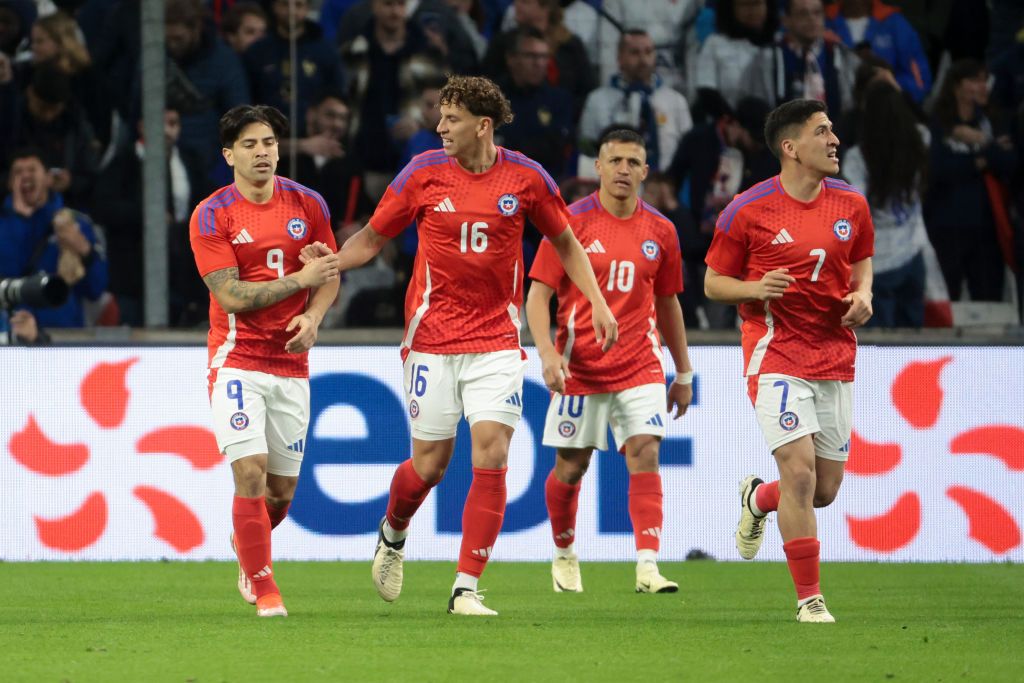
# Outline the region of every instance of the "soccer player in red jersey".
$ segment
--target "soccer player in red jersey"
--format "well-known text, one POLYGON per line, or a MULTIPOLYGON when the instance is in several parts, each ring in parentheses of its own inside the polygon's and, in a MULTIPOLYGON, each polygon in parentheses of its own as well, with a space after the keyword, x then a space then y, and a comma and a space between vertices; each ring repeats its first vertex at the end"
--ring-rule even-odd
POLYGON ((595 166, 600 179, 600 190, 569 206, 570 226, 584 247, 600 285, 619 324, 619 340, 614 348, 603 355, 590 335, 591 306, 567 276, 549 241, 542 242, 530 273, 532 282, 526 305, 529 325, 543 364, 544 381, 552 392, 543 438, 543 445, 556 448, 555 464, 546 481, 545 494, 555 546, 552 574, 554 591, 581 592, 583 588, 574 540, 580 482, 590 463, 593 449, 606 449, 609 425, 629 471, 629 508, 638 556, 635 589, 638 593, 676 593, 678 584, 661 576, 656 563, 663 519, 661 478, 658 472, 659 444, 665 433, 664 411, 685 414, 692 398, 692 373, 678 293, 683 289, 681 254, 674 224, 637 196, 648 169, 643 138, 632 130, 615 130, 602 137, 595 166), (659 329, 672 356, 678 375, 666 392, 659 329), (557 345, 550 340, 550 298, 557 293, 557 345))
POLYGON ((522 410, 522 388, 526 356, 519 343, 523 276, 522 236, 526 216, 549 238, 569 274, 592 303, 596 339, 607 351, 617 338, 617 324, 602 295, 582 247, 568 227, 569 219, 556 184, 539 164, 520 154, 494 145, 494 128, 512 120, 509 102, 497 86, 486 78, 451 76, 440 92, 441 120, 437 127, 444 149, 417 155, 393 180, 366 227, 345 242, 339 253, 341 271, 364 264, 415 220, 420 241, 406 300, 406 329, 402 347, 404 383, 413 436, 412 457, 396 468, 386 514, 382 521, 372 569, 373 583, 384 601, 396 600, 402 588, 404 548, 409 522, 431 489, 440 481, 452 456, 458 422, 464 413, 471 429, 473 478, 464 507, 462 540, 455 580, 448 604, 449 614, 492 615, 497 613, 484 605, 476 588, 501 528, 506 502, 505 474, 510 440, 522 410))
POLYGON ((852 424, 851 389, 856 351, 855 329, 870 319, 874 229, 865 196, 844 182, 828 177, 839 173, 838 142, 823 103, 813 100, 795 100, 779 106, 769 115, 765 128, 766 142, 781 162, 781 173, 737 196, 720 215, 706 263, 705 291, 711 300, 738 305, 743 322, 741 335, 748 389, 758 422, 779 469, 780 480, 767 483, 752 475, 741 481, 741 517, 735 536, 741 557, 752 560, 761 545, 766 513, 777 510, 783 546, 797 594, 797 621, 833 623, 819 586, 819 546, 814 508, 830 505, 838 492, 849 451, 852 424))
POLYGON ((274 174, 279 160, 278 141, 287 131, 287 119, 273 107, 241 105, 228 111, 219 122, 224 158, 233 169, 235 183, 219 190, 199 204, 191 218, 190 239, 199 271, 210 290, 209 391, 218 446, 230 461, 235 485, 232 544, 240 565, 238 587, 246 601, 256 605, 259 617, 288 616, 272 573, 271 530, 284 519, 297 484, 309 418, 308 351, 316 341, 319 323, 339 290, 338 259, 333 253, 303 264, 299 259, 301 248, 314 241, 335 245, 326 203, 315 191, 274 174))

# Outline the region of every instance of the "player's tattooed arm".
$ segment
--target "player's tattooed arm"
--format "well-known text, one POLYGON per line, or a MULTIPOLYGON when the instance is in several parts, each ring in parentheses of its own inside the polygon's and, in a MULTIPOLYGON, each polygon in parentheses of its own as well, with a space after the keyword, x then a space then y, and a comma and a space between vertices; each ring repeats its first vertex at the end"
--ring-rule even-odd
POLYGON ((237 267, 231 267, 211 272, 203 278, 211 292, 223 309, 229 314, 260 309, 274 304, 304 289, 321 286, 338 277, 337 256, 332 255, 314 259, 303 267, 300 271, 279 279, 263 282, 244 281, 239 279, 239 271, 237 267))
POLYGON ((265 282, 249 282, 240 280, 238 267, 230 267, 209 273, 203 279, 223 309, 228 313, 236 313, 263 308, 278 302, 294 294, 303 288, 297 278, 292 276, 265 282))

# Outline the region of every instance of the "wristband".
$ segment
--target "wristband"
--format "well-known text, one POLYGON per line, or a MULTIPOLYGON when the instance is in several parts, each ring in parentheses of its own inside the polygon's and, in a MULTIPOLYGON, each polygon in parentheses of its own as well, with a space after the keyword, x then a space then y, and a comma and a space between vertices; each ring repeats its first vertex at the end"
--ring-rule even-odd
POLYGON ((686 372, 678 373, 673 382, 673 384, 685 385, 687 386, 692 384, 694 372, 692 371, 688 371, 686 372))

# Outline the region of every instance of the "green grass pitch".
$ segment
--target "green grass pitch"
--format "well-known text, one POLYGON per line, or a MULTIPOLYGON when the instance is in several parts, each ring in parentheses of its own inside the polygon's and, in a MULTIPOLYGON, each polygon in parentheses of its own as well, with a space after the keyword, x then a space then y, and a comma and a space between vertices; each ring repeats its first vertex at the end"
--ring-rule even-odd
POLYGON ((0 681, 469 681, 805 681, 1024 681, 1024 567, 1016 565, 876 564, 824 564, 823 585, 837 625, 797 624, 794 620, 794 594, 783 563, 662 563, 662 573, 681 582, 679 594, 635 595, 632 564, 583 563, 584 594, 553 594, 547 563, 492 563, 484 577, 486 604, 500 611, 498 618, 454 617, 444 613, 454 564, 407 562, 404 594, 395 604, 384 604, 376 595, 369 579, 369 563, 281 562, 274 567, 291 615, 286 619, 258 619, 236 593, 233 563, 0 563, 0 681))

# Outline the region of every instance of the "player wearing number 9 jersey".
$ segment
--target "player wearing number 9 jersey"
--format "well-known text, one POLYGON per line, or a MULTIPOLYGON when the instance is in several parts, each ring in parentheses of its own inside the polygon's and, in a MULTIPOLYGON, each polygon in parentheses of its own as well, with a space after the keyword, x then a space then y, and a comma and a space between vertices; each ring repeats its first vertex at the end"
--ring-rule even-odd
POLYGON ((388 506, 379 532, 372 570, 374 585, 384 601, 397 600, 402 587, 405 538, 411 518, 444 473, 452 456, 457 425, 463 414, 471 424, 473 477, 464 508, 462 542, 455 581, 448 603, 449 614, 494 615, 477 591, 477 581, 491 555, 502 523, 506 499, 505 476, 509 442, 522 410, 521 392, 526 360, 519 341, 523 270, 521 245, 525 218, 529 217, 556 247, 567 271, 593 304, 597 339, 607 347, 616 339, 616 324, 597 284, 584 251, 568 226, 568 216, 556 185, 538 164, 518 153, 494 146, 494 128, 512 120, 509 102, 493 82, 483 78, 451 76, 439 94, 441 120, 437 127, 444 150, 417 155, 393 180, 367 226, 343 244, 339 257, 341 270, 362 265, 412 222, 417 224, 419 244, 406 306, 406 331, 402 346, 407 404, 413 435, 413 457, 398 467, 391 484, 388 506))
POLYGON ((595 166, 600 180, 600 190, 570 206, 571 225, 590 258, 594 271, 620 326, 619 340, 612 350, 603 355, 592 341, 588 327, 590 306, 567 277, 550 244, 543 241, 529 275, 533 281, 527 300, 528 321, 543 364, 545 382, 553 393, 546 420, 543 445, 556 448, 555 464, 546 481, 545 496, 555 547, 552 574, 554 591, 581 592, 582 582, 574 543, 580 482, 589 465, 594 448, 606 450, 609 425, 629 472, 629 509, 638 557, 635 587, 638 593, 674 593, 679 586, 661 575, 656 564, 663 521, 662 484, 658 468, 659 444, 665 433, 664 413, 676 407, 676 418, 685 412, 692 398, 692 375, 681 309, 677 297, 683 286, 680 246, 674 225, 637 196, 648 169, 643 138, 633 130, 612 130, 602 137, 595 166), (671 353, 679 375, 666 392, 659 329, 671 353), (558 297, 558 326, 556 346, 551 345, 549 303, 553 293, 558 297))
POLYGON ((752 474, 740 483, 741 517, 735 536, 740 556, 752 560, 761 544, 766 513, 777 510, 783 546, 797 593, 797 620, 804 622, 834 622, 821 594, 819 579, 820 544, 817 539, 814 508, 829 505, 838 492, 849 451, 852 423, 851 389, 857 341, 852 329, 870 319, 874 229, 865 197, 846 183, 827 177, 839 173, 838 142, 823 103, 812 100, 795 100, 782 105, 769 114, 765 129, 766 142, 781 161, 781 173, 736 197, 720 215, 707 257, 706 294, 714 300, 738 305, 743 322, 742 343, 748 390, 760 426, 779 467, 780 480, 766 484, 752 474))
POLYGON ((334 246, 327 206, 317 193, 274 174, 278 160, 278 139, 287 132, 287 120, 273 107, 240 105, 226 113, 219 123, 224 158, 233 169, 234 182, 200 203, 191 218, 190 237, 198 269, 210 290, 209 375, 210 399, 218 445, 231 464, 235 485, 232 544, 239 559, 238 589, 247 602, 256 604, 258 616, 287 616, 273 573, 270 533, 284 518, 297 484, 309 418, 308 350, 315 341, 320 320, 338 292, 337 256, 330 254, 303 265, 299 258, 301 248, 315 240, 334 246))

